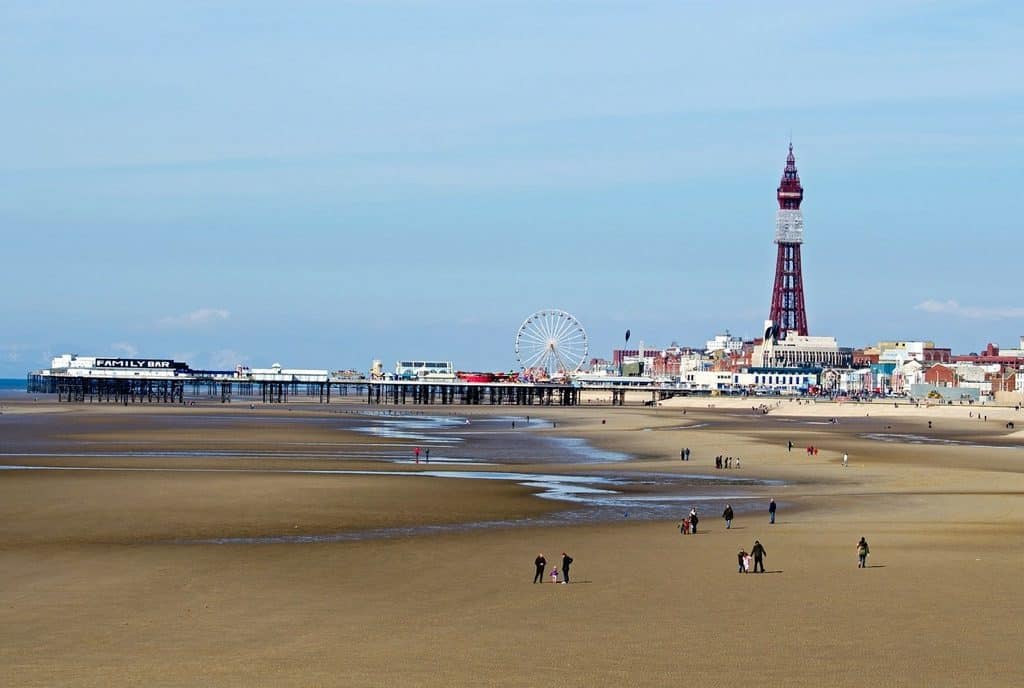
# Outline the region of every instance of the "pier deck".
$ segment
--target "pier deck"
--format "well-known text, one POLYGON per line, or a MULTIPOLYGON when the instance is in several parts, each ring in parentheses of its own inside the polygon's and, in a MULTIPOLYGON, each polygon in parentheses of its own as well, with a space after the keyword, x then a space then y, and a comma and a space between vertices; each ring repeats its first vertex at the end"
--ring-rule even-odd
POLYGON ((571 406, 579 404, 581 388, 570 384, 533 383, 397 380, 351 380, 338 378, 313 381, 250 379, 217 375, 147 376, 85 376, 45 373, 28 374, 26 389, 31 393, 57 394, 60 402, 133 404, 140 403, 185 404, 187 399, 218 399, 226 404, 234 399, 262 403, 284 403, 290 398, 312 399, 325 404, 331 403, 332 397, 364 398, 369 405, 546 405, 571 406))

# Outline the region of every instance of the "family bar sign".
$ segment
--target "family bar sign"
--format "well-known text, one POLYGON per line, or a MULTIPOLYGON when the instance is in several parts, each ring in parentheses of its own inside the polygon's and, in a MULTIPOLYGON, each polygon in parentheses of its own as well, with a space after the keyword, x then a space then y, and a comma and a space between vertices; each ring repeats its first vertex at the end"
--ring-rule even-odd
POLYGON ((163 359, 108 358, 97 358, 95 362, 95 367, 100 368, 119 368, 175 370, 187 369, 187 364, 163 359))

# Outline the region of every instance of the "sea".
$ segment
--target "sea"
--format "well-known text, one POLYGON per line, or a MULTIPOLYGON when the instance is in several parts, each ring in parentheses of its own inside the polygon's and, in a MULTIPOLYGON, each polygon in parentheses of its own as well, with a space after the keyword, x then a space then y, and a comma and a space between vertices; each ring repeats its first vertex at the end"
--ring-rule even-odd
POLYGON ((7 396, 13 396, 26 393, 26 378, 0 378, 0 395, 7 396))

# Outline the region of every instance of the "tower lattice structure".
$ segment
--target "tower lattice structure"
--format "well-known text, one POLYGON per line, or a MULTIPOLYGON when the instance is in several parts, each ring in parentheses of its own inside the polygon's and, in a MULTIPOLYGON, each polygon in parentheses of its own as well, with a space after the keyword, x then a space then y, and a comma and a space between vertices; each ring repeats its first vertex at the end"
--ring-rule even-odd
POLYGON ((799 335, 808 335, 801 264, 801 245, 803 241, 803 219, 800 207, 804 195, 796 166, 792 143, 790 143, 786 164, 777 193, 779 208, 777 212, 775 242, 778 246, 776 271, 769 318, 774 324, 777 338, 783 338, 790 332, 799 335))

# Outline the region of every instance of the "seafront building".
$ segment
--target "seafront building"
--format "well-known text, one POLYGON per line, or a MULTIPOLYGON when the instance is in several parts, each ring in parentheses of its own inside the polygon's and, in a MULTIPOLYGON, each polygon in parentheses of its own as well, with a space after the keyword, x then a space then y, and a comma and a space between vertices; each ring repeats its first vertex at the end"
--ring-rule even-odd
POLYGON ((709 353, 719 352, 720 351, 728 354, 741 352, 744 348, 744 338, 732 335, 726 330, 726 333, 715 335, 712 339, 707 341, 705 347, 705 351, 709 353))
POLYGON ((853 349, 840 347, 836 339, 830 336, 816 336, 788 334, 784 339, 777 339, 771 335, 773 324, 768 320, 765 328, 767 336, 754 347, 752 358, 753 366, 759 368, 851 368, 853 361, 853 349))

